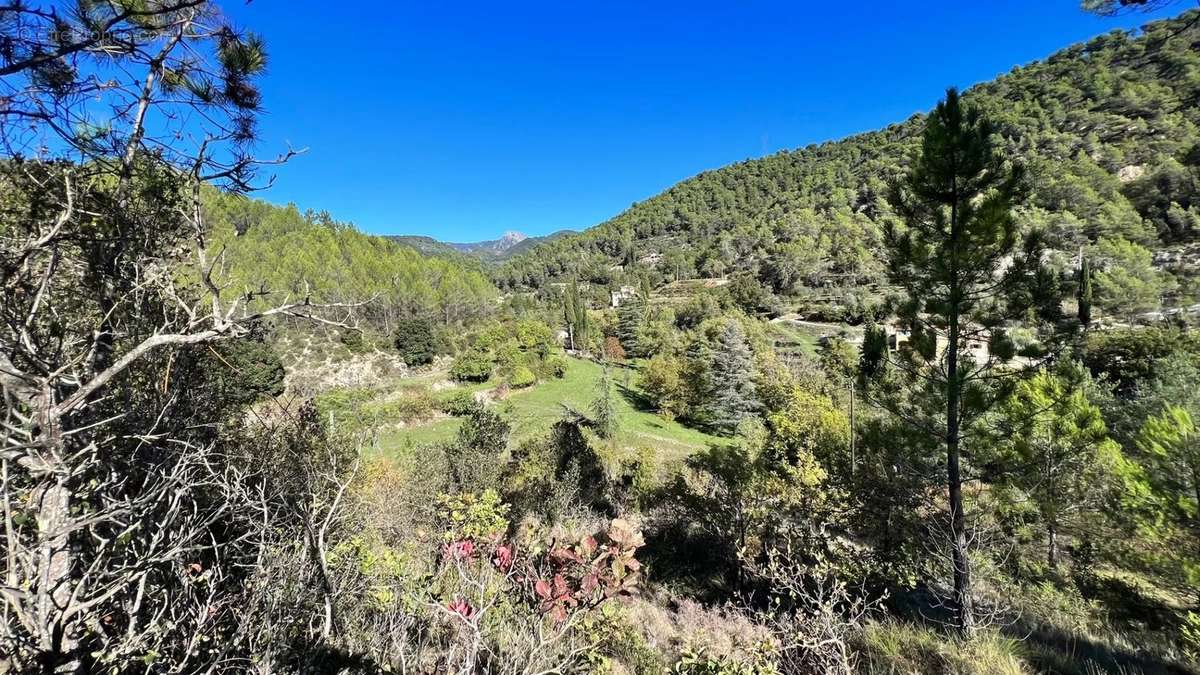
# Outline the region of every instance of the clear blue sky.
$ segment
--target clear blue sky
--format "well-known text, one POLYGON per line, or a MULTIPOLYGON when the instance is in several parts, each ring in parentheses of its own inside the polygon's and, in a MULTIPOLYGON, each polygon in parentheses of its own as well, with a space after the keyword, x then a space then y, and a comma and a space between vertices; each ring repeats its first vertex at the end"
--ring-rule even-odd
POLYGON ((227 0, 227 10, 240 26, 261 32, 267 40, 272 62, 264 84, 263 155, 291 144, 309 151, 278 171, 277 185, 259 197, 325 211, 372 234, 424 234, 451 241, 487 240, 511 229, 533 234, 587 228, 703 169, 876 128, 931 108, 948 85, 969 86, 1088 37, 1180 11, 1186 4, 1154 14, 1101 19, 1081 12, 1077 0, 898 2, 703 1, 680 3, 613 0, 586 2, 457 3, 368 0, 354 3, 227 0))

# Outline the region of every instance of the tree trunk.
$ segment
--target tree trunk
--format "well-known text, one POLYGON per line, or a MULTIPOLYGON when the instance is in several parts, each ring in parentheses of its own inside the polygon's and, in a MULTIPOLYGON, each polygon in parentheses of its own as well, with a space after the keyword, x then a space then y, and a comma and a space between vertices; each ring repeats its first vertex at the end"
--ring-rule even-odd
POLYGON ((962 384, 959 380, 958 368, 961 295, 958 274, 958 200, 956 187, 951 209, 949 253, 951 257, 950 269, 947 360, 946 382, 947 386, 946 436, 947 448, 947 477, 950 518, 954 592, 954 607, 957 627, 964 636, 969 636, 975 629, 973 601, 971 591, 971 575, 962 488, 960 461, 960 436, 959 421, 962 384))
POLYGON ((1048 536, 1047 561, 1050 570, 1056 572, 1058 568, 1058 533, 1056 523, 1051 520, 1048 524, 1047 532, 1048 536))
POLYGON ((68 530, 70 522, 71 490, 62 478, 48 477, 35 491, 33 497, 37 506, 37 521, 39 532, 46 537, 39 545, 36 587, 36 614, 40 633, 38 647, 48 672, 59 673, 78 673, 82 666, 78 658, 79 637, 74 625, 64 623, 63 617, 71 598, 70 574, 72 563, 68 530))
POLYGON ((35 574, 30 591, 34 615, 39 633, 37 646, 46 672, 59 673, 76 673, 82 670, 78 652, 80 640, 77 624, 67 622, 64 617, 72 596, 71 572, 73 565, 70 539, 72 490, 65 470, 58 466, 58 459, 66 455, 60 415, 54 410, 54 399, 49 387, 32 402, 38 412, 39 440, 43 463, 37 470, 43 475, 31 495, 35 511, 39 538, 35 574))

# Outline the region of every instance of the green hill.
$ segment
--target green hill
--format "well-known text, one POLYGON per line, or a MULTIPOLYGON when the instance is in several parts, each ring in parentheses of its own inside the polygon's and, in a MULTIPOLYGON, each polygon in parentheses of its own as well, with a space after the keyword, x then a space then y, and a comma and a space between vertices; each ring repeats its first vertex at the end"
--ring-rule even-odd
POLYGON ((386 331, 395 318, 415 313, 435 316, 447 325, 471 321, 492 312, 498 293, 476 260, 464 256, 446 257, 428 255, 388 239, 362 233, 349 224, 334 221, 327 213, 301 212, 294 206, 278 207, 265 202, 213 192, 206 198, 212 231, 211 248, 225 251, 225 272, 222 280, 237 288, 266 288, 277 294, 308 295, 315 302, 370 302, 361 312, 361 318, 386 331))
MULTIPOLYGON (((1069 280, 1081 249, 1095 262, 1098 304, 1115 313, 1195 302, 1200 220, 1200 110, 1195 105, 1200 87, 1200 33, 1193 10, 1173 20, 1150 24, 1137 34, 1116 31, 1072 47, 970 89, 966 96, 989 112, 1012 159, 1029 167, 1031 196, 1019 216, 1024 225, 1043 227, 1056 254, 1054 265, 1069 280)), ((889 181, 901 172, 916 146, 923 118, 916 116, 883 129, 703 172, 585 232, 544 243, 503 265, 494 276, 502 288, 535 288, 571 275, 599 285, 618 284, 635 272, 656 282, 696 277, 747 276, 779 296, 793 297, 831 286, 860 287, 885 281, 878 254, 882 225, 893 217, 886 199, 889 181)))

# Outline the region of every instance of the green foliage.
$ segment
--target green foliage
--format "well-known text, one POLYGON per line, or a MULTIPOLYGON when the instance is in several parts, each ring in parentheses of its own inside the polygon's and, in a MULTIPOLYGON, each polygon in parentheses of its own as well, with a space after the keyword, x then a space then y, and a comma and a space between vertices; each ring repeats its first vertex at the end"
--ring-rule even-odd
POLYGON ((485 382, 491 377, 493 362, 490 354, 477 348, 473 348, 455 359, 450 370, 450 376, 459 381, 478 382, 485 382))
POLYGON ((464 420, 458 431, 458 444, 485 451, 494 455, 498 455, 506 449, 511 427, 501 416, 494 411, 485 407, 479 407, 471 412, 464 420))
POLYGON ((782 672, 776 664, 777 646, 768 641, 751 644, 747 654, 741 657, 711 653, 702 646, 685 648, 679 659, 669 672, 674 675, 778 675, 782 672))
POLYGON ((618 309, 618 323, 616 335, 626 354, 635 358, 645 355, 641 342, 641 334, 647 318, 648 309, 645 303, 638 295, 625 300, 618 309))
MULTIPOLYGON (((1145 247, 1175 241, 1194 236, 1197 219, 1197 154, 1191 151, 1200 141, 1200 109, 1178 102, 1192 100, 1200 80, 1192 17, 1185 16, 1148 25, 1143 32, 1112 32, 1030 64, 970 90, 965 97, 995 120, 996 141, 1006 158, 1030 168, 1030 200, 1017 216, 1019 229, 1046 229, 1048 245, 1065 258, 1085 247, 1097 273, 1096 301, 1121 316, 1146 305, 1152 290, 1170 291, 1171 283, 1140 270, 1127 279, 1109 275, 1102 293, 1100 274, 1105 264, 1095 250, 1120 248, 1141 260, 1122 240, 1145 247), (1124 285, 1139 291, 1126 305, 1115 291, 1124 285)), ((692 277, 731 277, 737 286, 734 301, 753 311, 763 305, 758 288, 790 296, 810 290, 825 294, 829 283, 855 287, 885 282, 879 256, 886 224, 898 215, 886 200, 889 185, 919 143, 926 116, 918 115, 880 130, 739 163, 697 175, 587 231, 543 243, 497 270, 497 283, 506 288, 536 288, 577 274, 590 283, 608 283, 612 267, 635 248, 640 256, 658 253, 658 263, 638 267, 656 283, 692 277)), ((680 326, 698 326, 691 306, 679 312, 680 326)))
POLYGON ((537 381, 536 375, 527 367, 522 365, 515 368, 508 380, 509 384, 514 388, 524 388, 534 385, 537 381))
POLYGON ((548 357, 555 346, 555 338, 553 330, 543 322, 530 319, 526 319, 517 322, 515 329, 517 343, 523 351, 530 352, 540 359, 544 359, 548 357))
POLYGON ((584 618, 583 629, 594 645, 588 656, 590 665, 598 675, 621 672, 615 668, 618 663, 634 675, 660 675, 667 667, 663 655, 646 638, 641 627, 635 623, 635 618, 614 604, 605 604, 600 611, 584 618))
POLYGON ((670 420, 684 412, 685 398, 684 384, 681 378, 682 365, 678 359, 669 355, 657 354, 642 365, 639 376, 638 385, 656 411, 670 420))
POLYGON ((443 540, 449 542, 463 540, 487 540, 502 534, 509 528, 508 514, 509 507, 495 490, 487 489, 480 494, 466 493, 439 496, 437 501, 439 517, 443 520, 443 540))
POLYGON ((753 355, 740 322, 731 320, 725 322, 711 351, 709 361, 701 379, 697 380, 699 394, 697 407, 690 414, 703 425, 721 434, 732 434, 740 422, 760 408, 754 377, 753 355))
POLYGON ((611 376, 611 367, 605 362, 602 374, 596 385, 596 394, 591 406, 592 422, 594 428, 599 436, 604 439, 613 439, 617 433, 619 421, 615 405, 613 387, 611 376))
POLYGON ((566 376, 567 368, 567 363, 566 358, 560 355, 554 355, 547 359, 545 364, 548 371, 557 379, 561 379, 566 376))
POLYGON ((405 318, 397 321, 395 330, 393 343, 395 348, 407 365, 412 366, 426 365, 432 362, 435 355, 435 341, 434 328, 432 322, 423 318, 405 318))
POLYGON ((264 397, 281 395, 284 391, 284 367, 277 353, 264 339, 252 337, 243 339, 231 340, 196 349, 206 364, 204 382, 192 381, 194 387, 206 386, 216 388, 214 394, 234 405, 242 406, 252 403, 264 397))
POLYGON ((1119 395, 1127 396, 1132 395, 1138 382, 1148 382, 1155 378, 1161 359, 1174 354, 1200 357, 1200 334, 1171 327, 1148 327, 1144 328, 1123 328, 1089 333, 1082 346, 1081 359, 1096 377, 1102 377, 1116 386, 1119 395))
POLYGON ((820 460, 824 467, 841 471, 844 475, 848 475, 849 456, 850 424, 848 415, 834 404, 829 397, 796 388, 786 408, 767 416, 768 441, 767 449, 778 460, 793 465, 809 462, 813 458, 820 460))
POLYGON ((476 399, 473 392, 466 390, 456 390, 444 398, 441 405, 442 412, 457 417, 463 417, 471 415, 482 406, 476 399))
POLYGON ((350 302, 374 299, 359 314, 382 329, 398 316, 434 315, 448 325, 477 320, 493 311, 496 290, 478 267, 466 266, 462 260, 423 256, 412 249, 380 237, 366 235, 324 213, 301 212, 293 206, 282 207, 206 190, 207 218, 213 230, 209 244, 214 253, 224 250, 228 270, 216 281, 229 284, 237 291, 265 287, 277 294, 289 294, 294 298, 309 298, 314 302, 350 302))
POLYGON ((568 328, 568 345, 571 349, 587 351, 589 347, 590 337, 590 327, 586 301, 581 295, 577 277, 573 279, 563 293, 563 315, 568 328))
POLYGON ((1110 439, 1099 408, 1088 399, 1088 383, 1082 379, 1078 368, 1067 367, 1066 377, 1044 370, 1018 385, 1014 394, 1002 407, 1005 434, 1012 456, 1005 458, 1007 483, 1020 491, 1020 500, 1029 499, 1036 508, 1047 536, 1047 561, 1052 569, 1057 565, 1062 533, 1080 533, 1081 517, 1109 503, 1119 488, 1118 478, 1125 461, 1117 444, 1110 439))
POLYGON ((1077 293, 1076 297, 1078 306, 1078 321, 1086 328, 1090 326, 1092 321, 1092 308, 1094 300, 1093 279, 1090 260, 1085 255, 1081 260, 1077 293))
POLYGON ((1125 313, 1130 314, 1157 308, 1160 304, 1160 298, 1169 288, 1166 276, 1152 265, 1152 252, 1139 244, 1120 238, 1111 238, 1100 241, 1092 252, 1099 266, 1094 275, 1095 297, 1097 305, 1112 313, 1125 313))

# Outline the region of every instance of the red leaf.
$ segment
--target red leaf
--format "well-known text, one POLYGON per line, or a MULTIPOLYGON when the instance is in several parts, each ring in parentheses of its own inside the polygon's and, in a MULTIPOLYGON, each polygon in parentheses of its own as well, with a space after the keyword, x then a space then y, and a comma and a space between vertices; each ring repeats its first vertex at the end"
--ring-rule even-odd
POLYGON ((556 574, 553 579, 554 589, 554 595, 557 597, 562 597, 569 594, 569 590, 565 578, 560 574, 556 574))
POLYGON ((591 592, 599 585, 599 581, 597 575, 593 574, 587 574, 582 580, 581 587, 584 592, 591 592))

